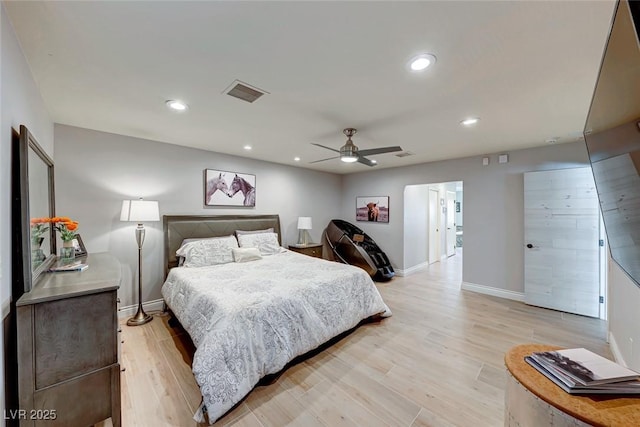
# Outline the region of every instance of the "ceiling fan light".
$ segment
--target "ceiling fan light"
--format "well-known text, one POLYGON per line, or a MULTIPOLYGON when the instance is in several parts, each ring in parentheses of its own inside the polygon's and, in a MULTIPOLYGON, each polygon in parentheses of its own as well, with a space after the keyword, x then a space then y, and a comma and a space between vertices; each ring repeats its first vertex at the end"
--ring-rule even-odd
POLYGON ((357 147, 352 143, 348 143, 340 148, 340 157, 341 161, 349 163, 358 161, 357 147))

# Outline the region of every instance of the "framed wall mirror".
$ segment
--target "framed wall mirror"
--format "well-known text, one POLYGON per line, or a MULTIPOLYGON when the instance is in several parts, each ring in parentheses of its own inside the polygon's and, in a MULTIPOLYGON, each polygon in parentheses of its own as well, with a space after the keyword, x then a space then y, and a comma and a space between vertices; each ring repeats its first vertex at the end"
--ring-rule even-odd
POLYGON ((13 228, 14 266, 22 271, 23 281, 23 292, 29 292, 37 279, 56 260, 56 241, 54 231, 47 219, 55 217, 54 172, 54 165, 52 160, 41 147, 25 126, 20 126, 20 134, 14 137, 13 188, 14 197, 13 216, 13 228))

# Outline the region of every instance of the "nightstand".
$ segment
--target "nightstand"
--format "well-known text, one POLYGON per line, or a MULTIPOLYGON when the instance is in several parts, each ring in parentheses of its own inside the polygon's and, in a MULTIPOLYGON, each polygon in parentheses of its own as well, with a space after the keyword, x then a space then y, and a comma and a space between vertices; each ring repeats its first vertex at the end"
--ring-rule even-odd
POLYGON ((320 243, 311 243, 306 245, 289 245, 289 250, 307 255, 309 256, 321 258, 323 257, 323 245, 320 243))

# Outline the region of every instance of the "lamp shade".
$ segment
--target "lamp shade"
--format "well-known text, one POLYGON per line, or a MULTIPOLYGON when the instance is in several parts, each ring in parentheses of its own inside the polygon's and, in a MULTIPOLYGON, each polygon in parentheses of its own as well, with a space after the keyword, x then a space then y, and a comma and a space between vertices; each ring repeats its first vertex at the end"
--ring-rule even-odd
POLYGON ((155 221, 159 221, 159 207, 157 201, 148 201, 140 199, 138 200, 123 200, 120 220, 123 221, 142 222, 155 221))
POLYGON ((298 224, 297 228, 300 230, 308 230, 312 229, 312 218, 310 217, 299 217, 298 220, 298 224))

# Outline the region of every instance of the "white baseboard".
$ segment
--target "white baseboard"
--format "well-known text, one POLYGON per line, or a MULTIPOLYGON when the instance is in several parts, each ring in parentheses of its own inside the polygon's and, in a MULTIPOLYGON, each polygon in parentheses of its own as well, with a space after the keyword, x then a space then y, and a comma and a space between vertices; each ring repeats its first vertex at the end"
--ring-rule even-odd
POLYGON ((1 304, 0 308, 0 312, 1 318, 4 321, 5 318, 9 315, 11 299, 10 298, 6 298, 1 304))
POLYGON ((461 289, 474 292, 493 296, 517 301, 524 302, 524 293, 492 287, 484 285, 475 284, 467 282, 462 282, 461 289))
POLYGON ((618 346, 614 336, 613 333, 609 332, 608 335, 610 348, 613 355, 616 363, 623 365, 624 367, 628 367, 626 363, 618 346))
POLYGON ((403 277, 408 276, 415 273, 424 268, 428 267, 428 262, 424 262, 411 267, 407 269, 396 269, 395 272, 397 276, 403 277))
MULTIPOLYGON (((157 300, 143 302, 143 309, 146 311, 155 311, 163 309, 163 302, 162 298, 157 300)), ((129 317, 135 314, 137 310, 138 305, 136 304, 134 305, 121 307, 118 311, 118 318, 124 318, 129 317)))

